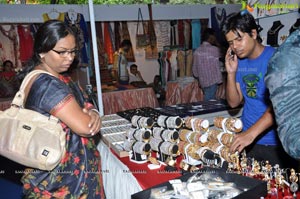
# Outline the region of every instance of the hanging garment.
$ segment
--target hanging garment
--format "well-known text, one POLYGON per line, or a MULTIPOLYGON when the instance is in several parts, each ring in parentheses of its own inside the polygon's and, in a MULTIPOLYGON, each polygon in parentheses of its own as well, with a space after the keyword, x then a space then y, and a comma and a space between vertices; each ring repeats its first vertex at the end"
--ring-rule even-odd
POLYGON ((191 28, 191 20, 185 20, 183 21, 184 27, 184 48, 187 49, 191 49, 192 47, 191 41, 192 37, 191 28))
POLYGON ((152 14, 152 5, 150 4, 148 4, 149 18, 148 25, 148 29, 147 31, 149 35, 150 41, 150 45, 146 47, 145 52, 145 58, 148 59, 157 59, 158 57, 157 39, 155 32, 153 19, 152 14))
POLYGON ((171 78, 170 80, 172 81, 177 79, 177 73, 178 69, 177 62, 177 51, 176 49, 171 51, 171 55, 169 59, 171 67, 171 78))
POLYGON ((186 66, 185 76, 192 76, 192 72, 193 56, 193 51, 191 50, 187 50, 185 54, 186 66))
POLYGON ((174 46, 178 45, 178 33, 177 24, 177 20, 174 20, 170 21, 170 46, 174 46))
POLYGON ((162 87, 165 87, 167 82, 166 73, 167 73, 166 70, 166 65, 165 60, 166 56, 165 51, 161 51, 163 52, 159 52, 158 55, 159 56, 158 61, 160 68, 160 70, 159 68, 162 83, 162 87))
POLYGON ((179 20, 177 21, 178 37, 178 44, 179 46, 184 48, 185 46, 185 40, 184 29, 184 25, 183 20, 179 20))
MULTIPOLYGON (((104 48, 103 34, 102 29, 102 24, 103 23, 99 22, 97 23, 96 24, 97 41, 98 51, 98 56, 100 68, 107 68, 108 66, 108 61, 107 54, 104 48)), ((102 81, 102 78, 101 79, 102 81)))
POLYGON ((80 59, 79 66, 82 67, 87 67, 91 64, 89 63, 90 57, 90 45, 88 32, 87 25, 85 21, 84 16, 80 13, 76 13, 75 15, 75 19, 72 20, 70 17, 68 12, 66 12, 65 15, 65 23, 72 27, 72 29, 78 37, 77 46, 77 47, 80 51, 80 59))
POLYGON ((167 81, 171 81, 172 79, 172 70, 171 63, 170 59, 172 55, 172 52, 171 51, 167 51, 166 54, 166 62, 168 73, 167 81))
POLYGON ((179 73, 179 77, 183 77, 185 76, 186 64, 185 53, 187 53, 183 50, 178 50, 177 55, 177 60, 179 73))
POLYGON ((115 49, 119 49, 120 47, 121 42, 122 42, 121 38, 120 29, 120 22, 114 22, 114 39, 115 49))
POLYGON ((170 23, 167 21, 155 21, 154 26, 155 24, 155 32, 157 36, 157 48, 159 52, 164 50, 164 48, 162 47, 170 45, 170 23))
MULTIPOLYGON (((127 40, 131 41, 130 35, 129 33, 128 26, 126 21, 123 21, 121 22, 122 26, 122 31, 121 36, 122 40, 128 39, 127 40)), ((129 51, 126 55, 126 58, 128 62, 135 62, 135 58, 134 53, 132 45, 129 51)))
POLYGON ((2 62, 6 60, 9 60, 13 62, 13 67, 18 68, 22 67, 21 66, 19 59, 18 46, 17 36, 17 32, 15 26, 13 25, 0 25, 0 58, 2 62))
POLYGON ((193 50, 197 49, 200 45, 201 43, 201 24, 199 19, 193 19, 191 23, 192 27, 192 48, 193 50))
POLYGON ((217 39, 220 44, 226 46, 227 44, 227 42, 225 38, 223 33, 222 32, 222 27, 226 19, 226 10, 224 8, 220 8, 215 7, 211 8, 211 27, 215 30, 216 36, 217 39))
POLYGON ((109 29, 110 23, 108 22, 104 22, 104 48, 106 53, 108 57, 108 64, 113 64, 114 60, 113 58, 114 52, 113 47, 112 40, 109 29))
POLYGON ((19 57, 22 64, 26 62, 31 58, 33 49, 33 39, 32 34, 30 30, 30 25, 26 25, 26 26, 20 24, 17 28, 18 32, 19 42, 19 53, 20 57, 19 57))

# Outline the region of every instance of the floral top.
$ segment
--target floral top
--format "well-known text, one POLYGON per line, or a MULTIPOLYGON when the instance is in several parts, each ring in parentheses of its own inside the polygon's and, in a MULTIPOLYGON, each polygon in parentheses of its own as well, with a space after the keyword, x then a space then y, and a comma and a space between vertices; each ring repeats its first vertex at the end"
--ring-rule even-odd
MULTIPOLYGON (((100 156, 95 144, 93 138, 82 137, 72 132, 72 130, 63 123, 61 123, 66 133, 66 152, 60 163, 51 171, 44 171, 36 169, 27 169, 22 179, 23 187, 23 191, 25 198, 89 198, 93 199, 98 198, 104 198, 104 193, 102 185, 102 180, 100 160, 100 156)), ((79 87, 67 77, 60 76, 60 79, 46 74, 41 74, 34 82, 28 96, 25 104, 26 108, 34 110, 46 115, 53 114, 67 103, 71 98, 75 98, 80 105, 82 107, 86 106, 85 100, 79 87)))

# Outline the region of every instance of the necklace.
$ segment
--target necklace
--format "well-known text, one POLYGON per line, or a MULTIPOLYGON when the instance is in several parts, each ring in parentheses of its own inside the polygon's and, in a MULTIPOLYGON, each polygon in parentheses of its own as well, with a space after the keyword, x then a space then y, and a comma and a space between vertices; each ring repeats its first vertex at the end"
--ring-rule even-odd
POLYGON ((285 26, 283 24, 279 24, 273 31, 272 28, 267 32, 270 34, 274 34, 279 31, 279 30, 283 27, 285 26))

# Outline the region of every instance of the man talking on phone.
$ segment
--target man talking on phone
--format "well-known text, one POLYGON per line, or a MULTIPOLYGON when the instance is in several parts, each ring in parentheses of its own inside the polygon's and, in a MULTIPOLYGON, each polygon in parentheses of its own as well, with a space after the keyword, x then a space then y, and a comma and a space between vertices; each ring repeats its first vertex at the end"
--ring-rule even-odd
POLYGON ((253 16, 249 13, 244 11, 243 12, 231 14, 227 19, 223 27, 223 31, 227 40, 229 47, 225 56, 225 65, 227 73, 226 98, 228 103, 231 107, 236 107, 243 103, 243 108, 242 119, 244 127, 243 132, 235 135, 230 149, 232 153, 235 152, 240 152, 245 149, 248 157, 254 158, 258 161, 268 160, 272 164, 278 164, 284 168, 292 168, 294 161, 285 152, 282 147, 275 130, 276 129, 272 106, 269 98, 269 94, 264 82, 264 78, 267 71, 268 62, 274 52, 274 48, 269 46, 265 46, 261 44, 262 40, 258 32, 258 27, 253 16))

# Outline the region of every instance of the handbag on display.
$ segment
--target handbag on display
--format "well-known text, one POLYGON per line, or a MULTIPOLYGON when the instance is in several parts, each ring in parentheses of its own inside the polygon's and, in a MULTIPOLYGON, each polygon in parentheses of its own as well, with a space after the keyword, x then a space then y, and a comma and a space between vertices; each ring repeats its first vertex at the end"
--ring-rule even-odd
POLYGON ((158 59, 158 55, 157 40, 155 31, 153 22, 152 11, 152 5, 150 4, 148 4, 149 18, 150 19, 148 23, 148 27, 149 41, 150 39, 149 44, 145 49, 145 58, 148 59, 158 59))
POLYGON ((4 111, 0 111, 0 124, 1 128, 0 133, 0 155, 25 166, 42 170, 47 170, 49 171, 53 169, 58 165, 65 153, 66 135, 59 121, 59 119, 51 115, 49 117, 35 111, 24 108, 25 96, 25 88, 33 77, 39 74, 44 73, 51 75, 50 73, 40 70, 35 70, 27 74, 21 85, 20 89, 16 94, 12 102, 12 106, 4 111))
POLYGON ((138 19, 136 33, 136 48, 143 48, 147 47, 150 43, 150 38, 148 34, 147 34, 145 30, 143 18, 142 13, 140 7, 138 10, 138 19), (140 21, 143 29, 143 32, 141 33, 139 33, 139 29, 138 31, 140 25, 140 21))

